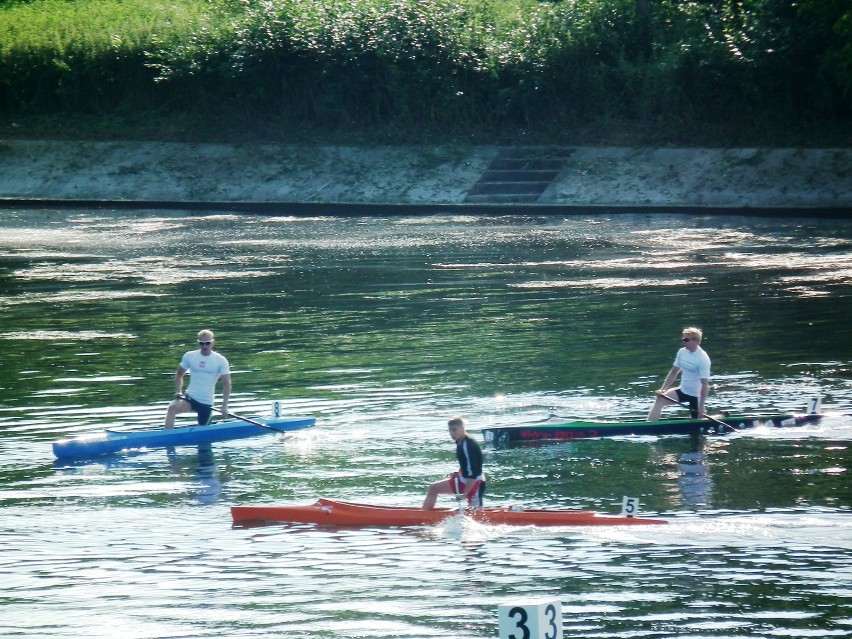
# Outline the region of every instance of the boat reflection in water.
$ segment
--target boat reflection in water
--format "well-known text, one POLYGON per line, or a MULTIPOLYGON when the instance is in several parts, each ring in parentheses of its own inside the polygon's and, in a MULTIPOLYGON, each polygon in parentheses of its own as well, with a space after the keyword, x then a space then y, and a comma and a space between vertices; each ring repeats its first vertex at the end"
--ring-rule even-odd
POLYGON ((173 448, 166 451, 169 465, 173 472, 180 475, 190 474, 195 477, 190 487, 190 492, 198 503, 204 505, 210 505, 217 502, 221 494, 224 484, 230 477, 230 466, 226 457, 224 469, 220 471, 212 444, 207 443, 198 445, 197 456, 193 455, 178 456, 173 448))
POLYGON ((685 508, 698 509, 711 507, 712 499, 713 482, 709 472, 706 454, 700 450, 693 452, 685 452, 680 455, 677 466, 679 472, 678 483, 685 508))
MULTIPOLYGON (((165 464, 160 452, 143 450, 105 455, 87 459, 59 459, 54 461, 53 469, 64 474, 83 474, 89 482, 100 475, 106 477, 115 474, 118 479, 126 480, 135 478, 135 487, 141 494, 156 493, 161 495, 171 491, 163 488, 163 483, 180 486, 178 498, 183 499, 188 496, 199 505, 210 505, 218 502, 224 486, 231 479, 232 468, 227 454, 217 457, 212 444, 206 443, 193 447, 195 452, 188 452, 191 447, 165 448, 165 464)), ((100 495, 107 498, 111 497, 108 491, 101 490, 100 495)), ((127 495, 126 488, 120 495, 127 495)))

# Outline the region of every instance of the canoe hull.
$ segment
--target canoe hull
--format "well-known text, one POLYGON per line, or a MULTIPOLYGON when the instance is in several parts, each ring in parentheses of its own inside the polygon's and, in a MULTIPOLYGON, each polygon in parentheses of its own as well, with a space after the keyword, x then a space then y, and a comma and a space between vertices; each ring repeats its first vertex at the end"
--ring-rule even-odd
MULTIPOLYGON (((564 441, 585 438, 648 435, 658 436, 665 435, 719 434, 731 431, 713 420, 686 418, 655 421, 615 422, 598 422, 578 421, 563 423, 546 423, 522 426, 483 428, 482 433, 486 444, 496 447, 504 447, 516 444, 534 443, 541 441, 564 441)), ((803 414, 797 415, 752 416, 725 416, 718 419, 738 430, 761 426, 786 427, 820 421, 822 414, 803 414)))
POLYGON ((53 443, 53 453, 58 458, 80 458, 143 448, 154 448, 211 443, 285 432, 306 428, 314 425, 316 420, 312 417, 280 417, 276 418, 252 417, 253 420, 264 424, 267 428, 261 427, 242 420, 230 419, 212 423, 205 426, 190 426, 171 429, 159 429, 132 431, 105 430, 96 435, 60 440, 53 443))
MULTIPOLYGON (((234 524, 261 523, 301 523, 345 527, 382 526, 396 527, 436 525, 459 514, 457 509, 437 509, 429 511, 416 508, 376 506, 331 500, 321 498, 313 504, 304 506, 232 506, 231 511, 234 524)), ((500 508, 483 508, 466 511, 465 515, 479 522, 492 525, 553 526, 650 525, 668 523, 664 520, 645 518, 602 515, 592 511, 570 511, 500 508)))

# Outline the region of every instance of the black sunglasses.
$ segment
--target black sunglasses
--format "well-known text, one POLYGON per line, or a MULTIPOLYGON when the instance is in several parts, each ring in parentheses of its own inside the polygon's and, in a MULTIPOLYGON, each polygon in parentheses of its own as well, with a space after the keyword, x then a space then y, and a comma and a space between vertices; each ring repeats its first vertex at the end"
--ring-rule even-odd
POLYGON ((200 341, 199 339, 198 344, 204 346, 211 345, 212 343, 212 341, 200 341))

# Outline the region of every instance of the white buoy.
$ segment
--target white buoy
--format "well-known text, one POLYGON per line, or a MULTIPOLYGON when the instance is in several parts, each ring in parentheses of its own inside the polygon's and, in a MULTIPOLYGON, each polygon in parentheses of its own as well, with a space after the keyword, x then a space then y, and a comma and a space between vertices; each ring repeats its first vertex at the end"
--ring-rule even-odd
POLYGON ((499 639, 563 639, 561 602, 556 599, 525 600, 503 603, 498 606, 499 639))

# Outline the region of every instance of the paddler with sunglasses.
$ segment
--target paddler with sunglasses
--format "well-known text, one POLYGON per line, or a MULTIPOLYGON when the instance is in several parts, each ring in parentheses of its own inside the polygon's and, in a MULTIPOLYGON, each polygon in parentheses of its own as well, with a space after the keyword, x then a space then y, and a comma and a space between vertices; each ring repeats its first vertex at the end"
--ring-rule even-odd
POLYGON ((212 331, 206 329, 200 331, 197 336, 199 349, 185 352, 176 371, 174 379, 175 391, 174 398, 168 407, 165 422, 165 428, 169 429, 174 427, 176 415, 194 411, 197 415, 197 423, 204 426, 210 422, 214 402, 215 388, 218 380, 222 379, 221 406, 221 414, 223 418, 228 416, 228 402, 231 391, 231 379, 228 359, 213 350, 215 339, 212 331), (183 390, 183 381, 187 373, 190 373, 189 384, 184 394, 183 390))
POLYGON ((697 418, 705 414, 705 402, 709 389, 711 361, 708 355, 700 346, 703 334, 700 328, 688 327, 682 330, 683 346, 678 351, 673 365, 659 390, 655 391, 656 400, 647 417, 647 421, 659 421, 663 407, 677 403, 689 403, 691 418, 697 418), (681 377, 681 385, 676 388, 671 388, 679 373, 681 377))

